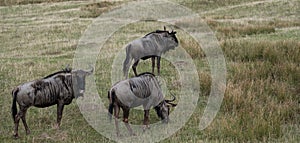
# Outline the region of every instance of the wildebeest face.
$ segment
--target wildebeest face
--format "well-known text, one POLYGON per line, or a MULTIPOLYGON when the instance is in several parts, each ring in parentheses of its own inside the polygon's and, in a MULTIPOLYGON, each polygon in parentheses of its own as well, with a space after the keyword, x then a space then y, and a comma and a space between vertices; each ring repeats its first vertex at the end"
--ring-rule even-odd
POLYGON ((161 119, 162 117, 162 122, 164 123, 168 123, 169 119, 169 116, 170 110, 169 106, 165 105, 167 104, 163 104, 161 108, 162 115, 161 119))
POLYGON ((178 46, 178 40, 175 34, 177 33, 173 31, 171 32, 165 32, 163 35, 164 38, 166 43, 167 43, 167 47, 174 49, 174 48, 178 46))
POLYGON ((155 109, 157 113, 158 117, 160 117, 163 123, 168 123, 169 119, 170 108, 164 100, 163 102, 156 106, 155 109))
POLYGON ((83 95, 85 91, 85 80, 86 76, 90 75, 91 73, 92 75, 93 70, 93 69, 89 71, 81 70, 73 70, 72 73, 72 78, 73 86, 75 97, 83 96, 83 95))
POLYGON ((161 119, 163 123, 168 123, 169 121, 170 108, 173 107, 177 106, 177 104, 173 103, 172 102, 176 100, 176 97, 172 94, 171 94, 173 97, 173 99, 169 100, 165 99, 155 107, 153 108, 156 110, 157 114, 161 119))

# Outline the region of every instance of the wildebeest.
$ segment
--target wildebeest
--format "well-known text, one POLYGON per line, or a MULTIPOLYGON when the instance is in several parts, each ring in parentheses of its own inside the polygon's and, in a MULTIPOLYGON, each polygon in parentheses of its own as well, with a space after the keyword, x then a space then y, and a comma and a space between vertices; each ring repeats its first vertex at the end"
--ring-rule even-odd
POLYGON ((143 73, 137 76, 132 78, 123 80, 118 82, 112 86, 108 93, 108 97, 110 102, 108 111, 109 111, 110 120, 114 110, 115 122, 117 136, 120 136, 119 131, 118 122, 120 107, 123 111, 123 120, 130 134, 130 135, 134 135, 133 131, 128 123, 128 120, 130 108, 137 107, 142 105, 144 109, 144 130, 149 127, 149 111, 151 107, 154 107, 158 116, 162 121, 164 123, 168 123, 169 117, 170 106, 176 106, 176 104, 172 103, 176 98, 172 95, 174 98, 171 100, 165 100, 162 91, 157 80, 153 74, 146 72, 148 73, 143 73))
POLYGON ((174 31, 169 32, 168 30, 167 32, 165 27, 164 30, 157 30, 153 32, 149 33, 143 37, 135 40, 129 43, 126 47, 126 58, 123 64, 123 73, 127 80, 128 75, 128 71, 131 63, 134 58, 134 63, 132 66, 135 76, 137 76, 137 73, 136 68, 138 64, 140 59, 145 60, 149 58, 151 58, 152 62, 152 72, 154 75, 155 59, 156 57, 157 59, 157 68, 158 76, 160 73, 160 63, 161 55, 167 51, 171 49, 173 49, 178 46, 178 40, 176 36, 176 32, 174 31))
POLYGON ((22 84, 13 89, 12 94, 13 98, 12 107, 12 116, 15 124, 14 135, 15 138, 18 138, 18 132, 19 120, 22 119, 23 124, 28 135, 30 132, 26 122, 26 112, 29 107, 34 106, 40 108, 48 107, 57 104, 57 120, 56 127, 59 128, 62 116, 64 105, 67 105, 71 103, 73 99, 78 97, 83 96, 85 88, 85 77, 93 73, 93 68, 90 70, 71 70, 69 67, 64 70, 58 71, 43 78, 28 82, 22 84), (20 111, 18 113, 16 103, 18 103, 20 111))

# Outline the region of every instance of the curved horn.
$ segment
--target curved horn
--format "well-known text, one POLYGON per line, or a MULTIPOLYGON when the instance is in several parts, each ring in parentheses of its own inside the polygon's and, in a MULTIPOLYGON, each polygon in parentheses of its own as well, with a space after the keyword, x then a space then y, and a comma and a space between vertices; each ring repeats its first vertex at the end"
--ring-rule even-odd
POLYGON ((85 70, 85 72, 89 73, 87 74, 92 74, 94 70, 94 67, 90 65, 88 66, 92 69, 88 70, 85 70))
POLYGON ((173 97, 173 99, 171 100, 165 100, 166 103, 168 103, 172 102, 176 100, 176 97, 171 93, 170 93, 173 97))
POLYGON ((94 71, 94 68, 92 66, 90 70, 87 71, 91 73, 94 71))
POLYGON ((171 34, 176 34, 177 32, 172 29, 171 34))

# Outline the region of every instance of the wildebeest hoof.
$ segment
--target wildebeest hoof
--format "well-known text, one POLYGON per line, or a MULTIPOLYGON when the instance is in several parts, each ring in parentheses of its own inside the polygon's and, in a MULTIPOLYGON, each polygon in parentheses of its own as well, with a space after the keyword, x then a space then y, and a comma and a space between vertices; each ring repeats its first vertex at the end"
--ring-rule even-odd
POLYGON ((18 139, 19 138, 18 134, 14 134, 13 137, 14 139, 18 139))
POLYGON ((60 128, 61 127, 57 124, 55 124, 53 128, 59 130, 60 128))
POLYGON ((131 136, 136 136, 136 134, 135 133, 131 133, 131 136))
POLYGON ((148 125, 143 125, 143 132, 144 132, 148 129, 150 129, 150 126, 148 125))
POLYGON ((118 134, 117 132, 117 138, 121 138, 122 136, 122 134, 118 134))
POLYGON ((26 133, 28 135, 32 132, 29 130, 27 130, 26 133))

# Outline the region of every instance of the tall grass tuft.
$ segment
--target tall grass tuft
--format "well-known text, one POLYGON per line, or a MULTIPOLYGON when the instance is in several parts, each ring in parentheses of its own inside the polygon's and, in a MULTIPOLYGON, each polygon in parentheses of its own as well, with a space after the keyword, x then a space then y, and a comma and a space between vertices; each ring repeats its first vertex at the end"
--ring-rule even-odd
POLYGON ((245 36, 250 35, 263 34, 274 33, 275 31, 275 26, 262 25, 262 26, 257 25, 253 26, 254 25, 249 25, 247 26, 235 26, 219 27, 215 30, 217 30, 217 32, 221 33, 221 36, 224 37, 229 38, 245 36))
POLYGON ((274 64, 279 63, 287 63, 285 62, 299 63, 300 61, 299 54, 300 56, 300 42, 292 40, 288 41, 259 41, 239 40, 226 40, 221 43, 221 46, 228 60, 238 62, 243 62, 264 61, 268 61, 274 64))
POLYGON ((95 18, 99 16, 101 14, 108 11, 109 10, 113 8, 111 7, 113 7, 120 3, 121 2, 113 2, 107 1, 103 1, 101 2, 88 4, 84 6, 81 7, 82 14, 79 16, 82 18, 95 18))
POLYGON ((205 132, 205 136, 212 139, 241 142, 247 141, 254 142, 260 141, 263 142, 271 142, 282 138, 285 134, 281 125, 290 124, 295 124, 299 123, 299 116, 298 114, 300 110, 299 105, 300 98, 299 94, 300 72, 299 62, 300 58, 300 42, 291 40, 285 41, 264 41, 242 40, 238 39, 234 40, 227 39, 222 42, 221 45, 228 64, 228 82, 226 91, 221 110, 220 116, 216 119, 216 123, 210 126, 205 132))

